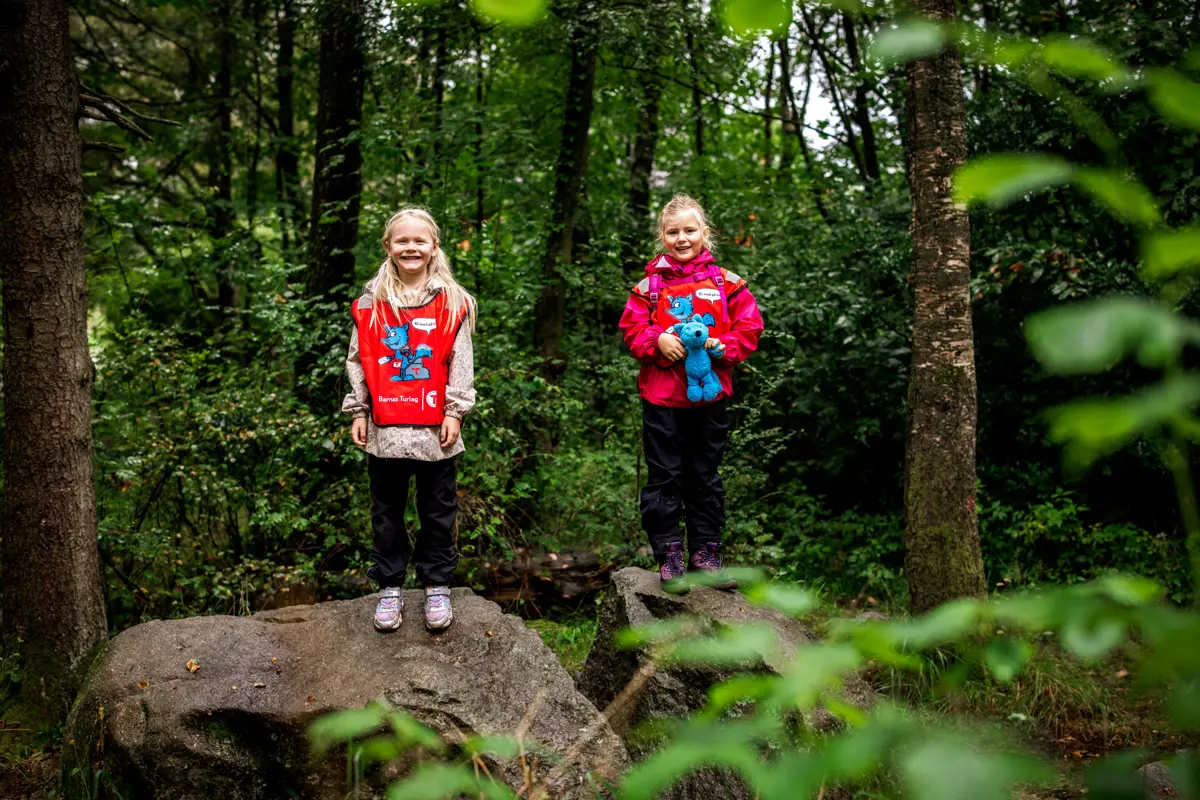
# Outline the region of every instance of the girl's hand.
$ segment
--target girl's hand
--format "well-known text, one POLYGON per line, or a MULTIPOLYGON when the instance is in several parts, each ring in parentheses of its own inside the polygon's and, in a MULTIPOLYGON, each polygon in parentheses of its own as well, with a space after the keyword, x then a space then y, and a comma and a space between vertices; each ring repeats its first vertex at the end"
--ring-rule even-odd
POLYGON ((440 434, 440 445, 443 449, 451 447, 459 438, 461 426, 461 420, 450 416, 446 416, 442 424, 440 434))
POLYGON ((358 417, 353 420, 351 430, 352 440, 354 444, 360 447, 365 447, 367 444, 367 421, 365 417, 358 417))
POLYGON ((709 337, 705 344, 705 349, 715 351, 711 354, 717 358, 723 358, 725 353, 725 345, 717 338, 709 337))
POLYGON ((661 354, 670 361, 674 362, 686 357, 686 351, 680 339, 671 333, 665 332, 659 336, 657 341, 658 347, 661 354))

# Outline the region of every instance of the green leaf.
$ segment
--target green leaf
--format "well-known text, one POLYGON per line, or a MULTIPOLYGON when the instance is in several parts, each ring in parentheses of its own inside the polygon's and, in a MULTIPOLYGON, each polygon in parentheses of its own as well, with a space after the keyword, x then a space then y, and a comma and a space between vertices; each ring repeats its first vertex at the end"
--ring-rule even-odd
POLYGON ((688 723, 677 730, 674 739, 654 755, 641 762, 625 775, 619 795, 623 800, 651 800, 683 777, 704 766, 725 766, 738 771, 745 777, 752 779, 760 767, 757 744, 764 736, 764 721, 715 721, 702 720, 688 723))
POLYGON ((525 26, 535 23, 545 15, 546 9, 546 0, 471 0, 472 9, 478 16, 499 22, 517 26, 525 26))
POLYGON ((1200 343, 1200 326, 1153 302, 1131 297, 1115 297, 1089 301, 1055 308, 1032 315, 1025 324, 1025 334, 1035 357, 1050 372, 1063 375, 1092 374, 1106 371, 1133 352, 1143 366, 1160 368, 1177 361, 1184 346, 1189 343, 1200 343))
POLYGON ((747 588, 744 592, 745 597, 756 605, 772 607, 789 616, 800 616, 809 612, 817 606, 817 597, 813 592, 794 586, 776 583, 762 583, 747 588))
POLYGON ((995 207, 1001 207, 1032 192, 1063 184, 1069 181, 1074 171, 1073 165, 1062 159, 1041 154, 1000 154, 972 160, 956 171, 954 178, 954 196, 956 202, 968 204, 982 202, 995 207))
POLYGON ((1032 757, 1010 753, 988 751, 975 747, 969 742, 947 736, 929 740, 910 749, 901 759, 901 767, 909 796, 923 800, 1011 800, 1014 784, 1046 780, 1053 774, 1049 767, 1032 757))
POLYGON ((706 717, 717 717, 730 707, 740 702, 751 700, 761 700, 769 696, 778 687, 780 680, 776 675, 737 675, 710 688, 708 702, 703 711, 706 717))
POLYGON ((1029 660, 1032 655, 1032 648, 1026 641, 1004 637, 991 641, 985 649, 985 662, 989 670, 998 681, 1006 683, 1012 680, 1021 670, 1029 660))
POLYGON ((463 744, 464 750, 473 755, 488 755, 498 759, 503 760, 516 757, 520 751, 520 744, 511 737, 495 735, 477 735, 468 738, 463 744))
POLYGON ((982 607, 978 602, 970 599, 960 599, 943 604, 925 615, 904 623, 893 623, 889 626, 895 639, 909 650, 919 650, 959 639, 976 628, 981 617, 982 607))
POLYGON ((736 626, 722 626, 716 636, 684 640, 678 643, 670 652, 670 660, 677 663, 738 666, 768 659, 778 651, 775 630, 768 624, 745 624, 736 626))
POLYGON ((1161 280, 1170 278, 1182 271, 1200 265, 1200 228, 1151 232, 1143 236, 1141 253, 1146 277, 1150 280, 1161 280))
POLYGON ((1077 614, 1067 620, 1060 632, 1063 645, 1082 659, 1088 661, 1094 661, 1107 654, 1124 639, 1126 631, 1126 623, 1122 620, 1095 614, 1077 614))
POLYGON ((423 725, 410 715, 405 713, 396 711, 389 714, 388 719, 391 726, 397 737, 407 745, 416 745, 439 751, 446 745, 439 735, 431 729, 423 725))
POLYGON ((694 618, 680 617, 672 619, 659 621, 620 630, 614 637, 614 643, 618 649, 638 649, 648 645, 675 641, 689 635, 695 635, 705 630, 704 625, 694 618))
POLYGON ((1075 183, 1115 217, 1128 224, 1145 227, 1155 226, 1163 221, 1155 198, 1146 187, 1139 182, 1129 180, 1118 170, 1078 169, 1074 178, 1075 183))
POLYGON ((1162 597, 1162 588, 1157 582, 1141 576, 1112 574, 1107 575, 1096 581, 1094 585, 1099 592, 1119 604, 1130 607, 1136 607, 1156 602, 1162 597))
POLYGON ((1166 118, 1178 124, 1193 130, 1200 130, 1200 85, 1184 77, 1176 71, 1168 69, 1157 69, 1148 72, 1148 98, 1152 105, 1166 118))
POLYGON ((936 23, 922 19, 912 19, 880 30, 875 36, 869 50, 869 55, 886 66, 890 66, 914 59, 929 57, 938 53, 946 43, 948 37, 945 29, 936 23))
POLYGON ((1190 375, 1171 378, 1167 382, 1127 397, 1115 399, 1095 399, 1082 401, 1052 409, 1047 415, 1050 425, 1049 436, 1052 441, 1065 445, 1065 465, 1072 477, 1078 477, 1096 460, 1115 451, 1136 436, 1147 433, 1200 404, 1200 376, 1190 375))
POLYGON ((1141 775, 1136 772, 1146 754, 1142 749, 1118 753, 1095 762, 1087 767, 1084 774, 1089 800, 1142 800, 1145 796, 1141 775))
POLYGON ((319 752, 341 743, 365 736, 381 728, 385 719, 383 710, 374 704, 363 708, 337 711, 317 719, 309 728, 309 736, 315 749, 319 752))
POLYGON ((1051 69, 1067 77, 1085 78, 1099 81, 1122 77, 1127 73, 1124 66, 1098 46, 1088 40, 1063 37, 1053 37, 1045 43, 1040 54, 1043 62, 1051 69))
POLYGON ((516 796, 508 787, 490 780, 476 778, 468 766, 439 763, 425 763, 418 767, 411 776, 390 786, 387 793, 388 800, 447 800, 465 795, 472 797, 483 796, 492 800, 515 800, 516 796))
POLYGON ((725 0, 720 9, 721 16, 726 25, 736 34, 741 35, 762 31, 777 33, 787 28, 792 23, 792 7, 791 0, 725 0))

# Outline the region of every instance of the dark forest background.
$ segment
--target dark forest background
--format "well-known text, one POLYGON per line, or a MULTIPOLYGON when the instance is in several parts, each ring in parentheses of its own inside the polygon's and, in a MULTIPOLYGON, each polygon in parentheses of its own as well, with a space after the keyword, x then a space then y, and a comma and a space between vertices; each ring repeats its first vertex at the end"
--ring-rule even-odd
MULTIPOLYGON (((110 629, 150 618, 254 611, 286 591, 314 591, 318 597, 360 593, 370 532, 365 467, 340 409, 350 301, 379 263, 381 226, 400 205, 422 203, 438 218, 456 276, 481 301, 475 356, 479 407, 463 428, 468 450, 460 461, 462 583, 479 582, 487 564, 527 551, 589 550, 615 563, 647 563, 636 509, 641 467, 636 370, 615 328, 628 291, 653 251, 653 213, 676 191, 701 198, 715 226, 719 263, 747 278, 767 321, 759 353, 737 372, 736 429, 724 473, 729 502, 729 558, 824 587, 834 596, 904 603, 902 497, 908 354, 912 316, 903 67, 885 69, 866 54, 884 13, 806 7, 777 38, 736 39, 718 16, 695 1, 555 3, 543 20, 523 29, 486 23, 461 4, 272 0, 79 0, 71 23, 85 105, 84 185, 101 567, 110 629)), ((1046 408, 1084 394, 1121 393, 1148 382, 1135 365, 1085 380, 1046 377, 1030 356, 1020 327, 1028 313, 1068 300, 1114 292, 1144 293, 1134 235, 1068 186, 997 212, 972 212, 972 290, 979 397, 979 529, 990 586, 1080 580, 1117 567, 1157 578, 1178 603, 1191 597, 1174 486, 1152 446, 1140 443, 1107 458, 1081 482, 1066 482, 1042 420, 1046 408)), ((1023 37, 1081 33, 1132 65, 1176 64, 1200 26, 1191 3, 986 2, 959 6, 965 20, 1023 37)), ((1065 113, 1005 71, 964 59, 970 152, 1039 150, 1097 164, 1106 158, 1065 113)), ((1169 223, 1194 219, 1198 209, 1197 135, 1170 127, 1138 97, 1117 97, 1083 84, 1077 87, 1119 138, 1119 157, 1160 198, 1169 223)))

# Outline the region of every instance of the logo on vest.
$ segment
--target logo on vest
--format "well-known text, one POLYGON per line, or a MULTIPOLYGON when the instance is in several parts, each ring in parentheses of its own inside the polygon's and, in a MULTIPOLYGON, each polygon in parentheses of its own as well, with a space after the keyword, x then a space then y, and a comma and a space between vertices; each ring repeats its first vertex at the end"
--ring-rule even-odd
POLYGON ((414 404, 420 402, 419 397, 405 395, 389 397, 379 395, 377 398, 377 402, 382 403, 407 403, 414 404))
POLYGON ((433 331, 436 327, 436 320, 432 318, 416 318, 411 321, 411 326, 419 330, 428 332, 433 331))
POLYGON ((695 296, 700 299, 714 302, 720 300, 720 293, 718 290, 709 288, 703 288, 695 291, 695 296))
POLYGON ((430 390, 425 396, 425 401, 428 406, 432 408, 437 406, 438 401, 437 394, 437 390, 430 390))

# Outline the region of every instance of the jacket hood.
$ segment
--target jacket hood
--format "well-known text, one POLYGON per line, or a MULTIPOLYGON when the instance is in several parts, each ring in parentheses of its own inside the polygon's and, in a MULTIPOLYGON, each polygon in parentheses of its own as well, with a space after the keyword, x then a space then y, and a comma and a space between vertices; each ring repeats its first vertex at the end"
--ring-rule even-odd
POLYGON ((680 262, 668 254, 657 254, 647 263, 644 275, 648 277, 658 273, 678 276, 688 274, 713 263, 714 259, 708 249, 703 249, 696 257, 686 262, 680 262))

